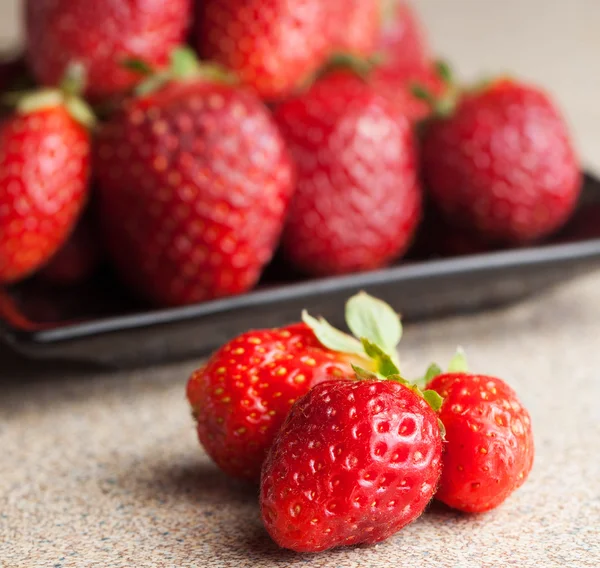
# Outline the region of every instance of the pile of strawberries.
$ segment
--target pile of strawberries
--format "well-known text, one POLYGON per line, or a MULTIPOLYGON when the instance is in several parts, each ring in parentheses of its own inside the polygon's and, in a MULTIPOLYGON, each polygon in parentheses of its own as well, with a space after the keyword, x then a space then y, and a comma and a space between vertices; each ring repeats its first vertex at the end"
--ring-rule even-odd
POLYGON ((469 373, 463 352, 459 351, 445 372, 433 364, 422 379, 407 381, 400 373, 396 348, 403 331, 398 317, 388 305, 361 292, 346 304, 346 322, 355 337, 349 336, 322 320, 303 313, 303 322, 279 329, 249 331, 223 346, 188 380, 187 395, 196 421, 199 440, 216 464, 229 475, 260 484, 260 505, 263 522, 270 535, 282 547, 301 552, 317 552, 340 546, 383 541, 420 516, 433 497, 453 508, 468 513, 486 512, 496 507, 525 482, 534 461, 534 444, 530 417, 512 389, 502 379, 469 373))
POLYGON ((11 91, 23 70, 33 77, 34 89, 10 94, 0 129, 0 283, 11 284, 37 273, 51 283, 74 284, 90 276, 105 251, 123 281, 139 296, 159 306, 180 305, 243 293, 254 287, 277 249, 287 264, 306 275, 334 275, 382 268, 407 253, 420 226, 419 246, 427 247, 433 241, 450 251, 478 250, 537 241, 562 226, 574 209, 581 186, 580 170, 564 122, 548 96, 538 89, 504 77, 470 89, 455 84, 447 65, 435 64, 416 16, 405 2, 371 0, 143 0, 24 0, 26 52, 22 61, 5 65, 0 74, 1 90, 11 91), (431 203, 431 217, 424 215, 425 203, 431 203))

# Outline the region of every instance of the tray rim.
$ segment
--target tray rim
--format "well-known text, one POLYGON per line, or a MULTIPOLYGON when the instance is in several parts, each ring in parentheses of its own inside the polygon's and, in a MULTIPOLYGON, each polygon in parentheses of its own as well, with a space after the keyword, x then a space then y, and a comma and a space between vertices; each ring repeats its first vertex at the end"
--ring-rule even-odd
MULTIPOLYGON (((380 285, 389 282, 401 282, 468 273, 478 273, 520 266, 530 266, 600 259, 600 237, 567 242, 546 243, 511 249, 444 258, 410 261, 374 271, 322 278, 309 279, 296 283, 284 283, 267 288, 254 290, 243 294, 180 307, 148 309, 137 313, 108 316, 77 322, 65 322, 43 328, 25 329, 0 318, 0 338, 10 345, 49 346, 113 333, 186 322, 211 316, 216 316, 242 309, 250 309, 259 305, 265 307, 287 301, 313 297, 321 294, 380 285)), ((591 169, 583 169, 582 174, 585 183, 600 185, 600 180, 591 169)))
POLYGON ((28 330, 15 327, 0 318, 0 331, 9 343, 25 341, 40 344, 55 344, 88 337, 187 321, 252 307, 259 305, 266 306, 288 300, 306 298, 328 292, 373 286, 390 281, 407 281, 470 272, 483 272, 523 265, 531 266, 552 263, 600 258, 600 237, 571 243, 550 244, 441 259, 418 261, 364 273, 308 280, 293 284, 285 284, 264 290, 256 290, 244 294, 181 307, 152 309, 133 314, 106 317, 78 323, 69 323, 45 329, 28 330))

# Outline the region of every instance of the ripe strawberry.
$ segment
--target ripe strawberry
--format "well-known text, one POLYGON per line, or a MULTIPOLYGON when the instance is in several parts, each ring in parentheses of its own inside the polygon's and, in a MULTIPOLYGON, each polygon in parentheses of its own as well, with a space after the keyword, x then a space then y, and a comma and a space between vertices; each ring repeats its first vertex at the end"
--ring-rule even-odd
POLYGON ((77 285, 89 279, 96 271, 101 261, 102 254, 96 220, 89 208, 80 220, 71 236, 58 252, 37 276, 40 280, 53 286, 66 287, 77 285))
POLYGON ((88 84, 87 95, 96 98, 103 98, 124 92, 134 86, 140 78, 122 66, 123 61, 130 58, 140 58, 154 65, 166 65, 171 50, 185 39, 191 16, 191 0, 130 0, 123 2, 108 0, 27 0, 25 8, 28 58, 33 71, 38 80, 44 84, 55 85, 64 74, 66 66, 73 61, 81 62, 87 70, 88 84))
MULTIPOLYGON (((232 476, 258 481, 261 466, 275 436, 295 400, 306 393, 311 387, 324 381, 353 375, 351 363, 356 361, 369 366, 363 349, 358 341, 330 327, 325 321, 316 320, 305 314, 305 322, 278 329, 250 331, 232 340, 212 355, 207 364, 192 375, 187 387, 187 397, 193 410, 200 442, 219 467, 232 476)), ((401 334, 399 319, 387 305, 361 293, 347 302, 347 322, 355 332, 378 340, 385 335, 389 351, 394 350, 401 334)))
POLYGON ((524 483, 533 465, 534 445, 530 416, 518 399, 516 393, 502 380, 494 377, 470 374, 464 371, 441 374, 430 381, 427 387, 439 393, 444 399, 439 416, 446 429, 446 443, 444 447, 442 476, 436 498, 451 507, 470 513, 483 512, 495 508, 524 483))
POLYGON ((415 73, 419 73, 430 68, 432 59, 430 49, 423 25, 409 2, 401 0, 381 0, 382 5, 383 19, 379 40, 379 52, 384 56, 379 70, 388 77, 393 77, 399 80, 403 80, 413 77, 415 73))
POLYGON ((39 268, 52 257, 69 236, 87 199, 87 190, 90 167, 90 138, 87 128, 74 117, 89 119, 87 111, 73 95, 57 90, 48 90, 24 96, 15 112, 0 123, 0 283, 10 283, 23 279, 39 268))
POLYGON ((328 2, 327 5, 330 10, 331 26, 334 47, 337 52, 348 53, 357 56, 368 57, 376 50, 381 18, 379 0, 349 0, 341 1, 337 0, 328 2))
POLYGON ((424 132, 422 153, 424 178, 434 202, 451 222, 478 233, 484 239, 501 243, 525 243, 545 237, 561 226, 573 212, 581 187, 580 168, 565 124, 549 97, 538 89, 509 80, 498 80, 478 90, 465 94, 453 109, 443 109, 445 115, 429 122, 424 132))
POLYGON ((244 83, 252 87, 265 99, 272 100, 285 97, 324 63, 334 48, 331 29, 330 6, 321 0, 304 0, 300 2, 291 2, 287 0, 203 0, 200 5, 199 27, 197 35, 197 46, 201 56, 206 59, 215 61, 233 70, 244 83))
POLYGON ((416 84, 421 86, 437 97, 441 97, 445 94, 447 87, 443 79, 439 74, 437 65, 431 62, 427 66, 397 75, 393 69, 390 73, 386 66, 376 66, 370 79, 374 89, 380 94, 384 96, 405 116, 414 124, 427 118, 432 112, 430 105, 415 95, 413 89, 416 84))
POLYGON ((262 471, 260 501, 263 521, 268 532, 279 546, 301 552, 316 552, 336 547, 363 543, 372 544, 386 539, 420 516, 434 494, 441 471, 442 437, 435 412, 419 394, 401 382, 368 379, 329 381, 316 386, 295 404, 269 452, 262 471))
POLYGON ((377 268, 385 265, 401 255, 408 247, 420 217, 421 194, 418 182, 414 141, 410 122, 401 116, 365 82, 348 70, 333 72, 317 81, 309 91, 280 105, 274 114, 294 156, 298 171, 296 192, 291 206, 283 239, 284 252, 294 265, 305 272, 322 275, 346 273, 377 268))
POLYGON ((174 55, 170 81, 164 74, 151 77, 143 88, 154 86, 155 90, 128 100, 99 133, 97 156, 100 210, 108 247, 122 276, 136 290, 159 305, 178 305, 242 293, 255 285, 263 268, 270 260, 279 238, 292 189, 292 165, 283 141, 268 111, 253 94, 214 77, 214 69, 200 68, 190 52, 179 50, 174 55))

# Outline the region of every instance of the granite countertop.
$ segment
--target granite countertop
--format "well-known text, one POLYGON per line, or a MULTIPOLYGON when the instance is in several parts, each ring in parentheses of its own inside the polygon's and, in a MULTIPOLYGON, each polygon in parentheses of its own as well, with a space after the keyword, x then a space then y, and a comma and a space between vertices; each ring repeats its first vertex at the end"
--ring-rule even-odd
MULTIPOLYGON (((239 568, 245 567, 380 568, 391 566, 421 568, 600 567, 600 346, 600 273, 594 273, 508 309, 409 325, 401 351, 405 370, 416 375, 430 360, 448 361, 458 343, 467 348, 472 369, 503 377, 514 386, 531 412, 537 448, 535 465, 529 481, 500 508, 484 515, 465 516, 434 506, 415 523, 385 543, 372 547, 345 549, 318 555, 298 555, 278 550, 261 527, 255 489, 229 480, 217 470, 199 448, 184 396, 185 382, 197 361, 143 370, 108 373, 73 365, 26 362, 0 349, 0 568, 163 568, 180 567, 239 568)), ((598 103, 600 74, 590 73, 600 49, 600 2, 590 0, 557 1, 550 6, 542 0, 487 2, 476 0, 421 0, 420 5, 437 40, 437 47, 462 63, 467 75, 486 68, 518 67, 519 73, 542 82, 555 90, 575 130, 586 163, 600 169, 600 114, 598 103), (488 20, 495 22, 494 30, 485 30, 488 20)), ((15 0, 2 0, 0 7, 0 37, 9 38, 15 0)))

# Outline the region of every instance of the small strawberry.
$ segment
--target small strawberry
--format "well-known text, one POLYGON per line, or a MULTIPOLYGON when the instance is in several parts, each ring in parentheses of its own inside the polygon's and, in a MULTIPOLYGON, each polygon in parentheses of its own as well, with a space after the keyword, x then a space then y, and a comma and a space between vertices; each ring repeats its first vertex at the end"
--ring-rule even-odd
POLYGON ((253 94, 227 82, 224 77, 216 77, 214 68, 200 67, 191 52, 181 49, 174 53, 171 69, 152 76, 139 89, 146 92, 128 100, 99 133, 97 159, 101 218, 109 251, 124 279, 136 290, 158 305, 177 305, 242 293, 253 287, 273 253, 280 235, 292 190, 292 165, 283 140, 269 112, 253 94))
POLYGON ((427 388, 438 392, 444 399, 439 416, 446 429, 446 443, 444 447, 442 475, 436 498, 451 507, 471 513, 488 511, 498 506, 525 482, 533 464, 534 456, 534 442, 529 413, 518 399, 516 393, 499 378, 468 373, 463 356, 459 354, 453 361, 450 372, 435 375, 441 371, 433 366, 429 374, 435 377, 428 383, 427 388))
POLYGON ((47 85, 55 85, 62 76, 68 64, 76 60, 86 67, 88 79, 87 95, 96 99, 122 93, 135 85, 139 77, 121 65, 124 60, 132 58, 142 59, 153 65, 160 66, 166 64, 171 50, 184 40, 191 17, 191 0, 132 0, 124 1, 106 0, 27 0, 25 9, 27 49, 29 62, 35 75, 40 82, 47 85))
POLYGON ((330 13, 334 49, 338 52, 351 54, 361 57, 370 57, 376 49, 381 20, 379 0, 348 0, 342 1, 336 0, 327 2, 330 13))
POLYGON ((543 238, 562 226, 573 211, 580 193, 582 175, 565 123, 549 97, 539 89, 507 79, 494 81, 476 90, 464 93, 454 105, 446 98, 438 109, 438 116, 429 121, 423 132, 423 175, 433 201, 450 222, 475 233, 485 240, 511 244, 526 243, 543 238))
MULTIPOLYGON (((399 376, 390 376, 387 381, 367 378, 360 380, 329 381, 316 386, 295 404, 276 438, 263 467, 261 481, 260 504, 263 521, 268 532, 279 546, 301 552, 317 552, 336 547, 361 543, 372 544, 386 539, 420 516, 434 494, 441 471, 442 437, 436 414, 420 393, 403 383, 399 376)), ((427 398, 439 404, 440 400, 429 393, 427 398)))
POLYGON ((420 217, 421 193, 418 181, 414 139, 410 123, 364 81, 349 70, 336 70, 320 79, 307 92, 280 105, 275 112, 275 117, 288 143, 297 166, 297 185, 283 238, 283 250, 293 265, 308 273, 319 275, 340 274, 379 268, 402 255, 408 247, 420 217))
POLYGON ((68 238, 87 200, 90 169, 90 136, 88 130, 92 116, 81 100, 76 97, 76 89, 70 82, 65 82, 64 90, 52 89, 24 95, 19 101, 16 110, 0 123, 0 283, 12 283, 27 277, 47 262, 68 238))
POLYGON ((270 100, 280 99, 288 95, 301 83, 315 72, 326 60, 334 49, 332 34, 329 3, 321 0, 304 0, 300 2, 284 0, 203 0, 200 4, 199 27, 197 35, 197 47, 202 57, 219 63, 234 71, 244 83, 254 88, 261 97, 270 100))
POLYGON ((378 50, 382 57, 380 69, 386 76, 393 77, 398 80, 405 80, 430 67, 432 59, 430 49, 424 28, 416 12, 409 2, 401 0, 380 0, 382 7, 383 24, 380 33, 378 50))
MULTIPOLYGON (((262 463, 274 437, 295 401, 315 385, 325 381, 353 375, 351 363, 357 362, 367 366, 379 366, 369 361, 360 342, 334 329, 323 320, 316 320, 305 314, 305 322, 278 329, 250 331, 227 343, 213 355, 205 366, 194 373, 188 383, 187 396, 197 423, 197 431, 201 443, 218 466, 232 476, 258 481, 262 463)), ((387 305, 364 294, 359 294, 347 302, 346 316, 348 324, 354 333, 379 342, 392 353, 402 334, 398 317, 387 305)))

